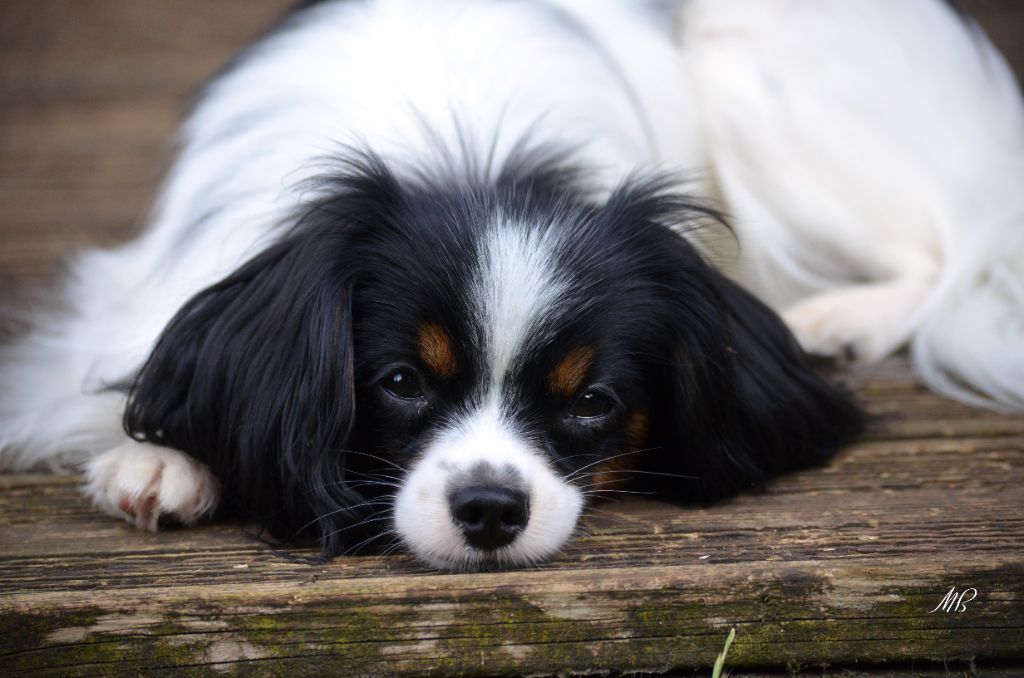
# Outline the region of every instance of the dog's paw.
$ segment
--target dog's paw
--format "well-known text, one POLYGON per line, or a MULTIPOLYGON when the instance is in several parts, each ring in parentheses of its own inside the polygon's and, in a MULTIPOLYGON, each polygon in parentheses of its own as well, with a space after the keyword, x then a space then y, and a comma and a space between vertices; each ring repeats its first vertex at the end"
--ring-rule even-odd
POLYGON ((167 448, 129 441, 90 460, 85 467, 86 481, 85 492, 101 510, 111 515, 124 518, 140 529, 155 531, 162 519, 189 526, 213 512, 218 502, 220 491, 219 483, 208 467, 183 452, 167 448))
POLYGON ((880 360, 897 348, 905 338, 906 321, 914 309, 908 308, 903 299, 894 295, 887 298, 881 287, 852 288, 819 294, 797 303, 784 311, 782 317, 805 351, 810 354, 871 363, 880 360))

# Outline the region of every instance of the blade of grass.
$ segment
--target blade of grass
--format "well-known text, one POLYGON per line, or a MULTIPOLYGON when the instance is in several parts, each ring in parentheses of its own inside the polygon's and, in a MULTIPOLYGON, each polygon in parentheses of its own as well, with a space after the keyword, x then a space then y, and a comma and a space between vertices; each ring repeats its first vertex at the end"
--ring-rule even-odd
POLYGON ((735 638, 736 633, 734 628, 732 628, 725 642, 722 652, 718 655, 713 668, 712 678, 720 678, 723 670, 725 660, 731 645, 735 638))

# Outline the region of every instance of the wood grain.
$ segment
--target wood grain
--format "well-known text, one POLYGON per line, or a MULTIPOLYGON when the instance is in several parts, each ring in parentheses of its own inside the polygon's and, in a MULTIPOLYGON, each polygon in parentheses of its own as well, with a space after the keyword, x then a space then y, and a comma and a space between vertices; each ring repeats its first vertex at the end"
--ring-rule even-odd
POLYGON ((0 206, 0 304, 9 304, 25 290, 52 279, 64 258, 85 246, 111 244, 125 240, 139 229, 160 177, 173 150, 172 133, 200 85, 240 47, 261 33, 291 4, 290 0, 6 0, 0 9, 0 206))
MULTIPOLYGON (((581 536, 555 561, 530 570, 464 575, 437 574, 404 556, 343 558, 324 564, 302 563, 260 542, 249 526, 228 523, 145 535, 93 511, 78 493, 75 476, 0 475, 0 675, 238 674, 277 675, 480 675, 709 670, 730 626, 739 630, 728 666, 755 672, 804 668, 859 676, 914 669, 920 675, 948 675, 940 661, 968 672, 994 664, 998 675, 1021 675, 1024 659, 1024 419, 979 412, 930 395, 911 380, 906 363, 896 360, 874 370, 844 375, 877 417, 875 428, 826 467, 782 478, 765 491, 705 509, 634 500, 598 506, 587 519, 581 536), (930 613, 950 587, 978 589, 978 596, 960 613, 930 613)), ((0 305, 54 276, 58 261, 79 247, 120 242, 137 230, 168 157, 172 130, 198 85, 237 48, 260 33, 290 2, 276 0, 4 0, 0 19, 0 305)), ((1018 68, 1024 65, 1024 2, 966 1, 1018 68)))
POLYGON ((226 524, 146 535, 95 513, 77 493, 75 477, 0 475, 0 664, 11 670, 78 675, 184 667, 196 673, 229 668, 275 675, 444 675, 700 669, 710 666, 730 626, 739 630, 729 665, 748 669, 911 661, 1020 661, 1024 652, 1024 440, 1021 419, 978 414, 925 392, 905 378, 906 366, 894 361, 871 377, 852 375, 872 412, 885 415, 866 439, 846 449, 827 467, 786 476, 762 492, 708 508, 681 507, 645 500, 595 506, 580 537, 555 561, 529 570, 455 575, 435 573, 404 556, 344 557, 323 565, 297 562, 261 543, 247 526, 226 524), (950 588, 978 590, 964 613, 931 612, 950 588))

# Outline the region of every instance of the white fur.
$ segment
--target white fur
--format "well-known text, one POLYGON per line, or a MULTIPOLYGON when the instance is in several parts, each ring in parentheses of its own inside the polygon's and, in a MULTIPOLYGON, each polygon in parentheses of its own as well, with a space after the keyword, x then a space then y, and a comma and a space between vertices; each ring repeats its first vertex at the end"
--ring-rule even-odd
POLYGON ((486 396, 492 400, 498 398, 502 381, 517 359, 522 358, 524 345, 529 341, 536 342, 544 333, 546 321, 561 309, 557 302, 568 289, 568 273, 555 268, 551 258, 558 245, 551 230, 543 229, 526 234, 522 227, 494 224, 488 234, 474 291, 475 311, 486 334, 485 343, 490 377, 486 396))
MULTIPOLYGON (((571 39, 550 7, 535 3, 481 3, 468 0, 381 0, 371 3, 331 3, 320 6, 249 53, 247 61, 214 84, 182 130, 180 157, 168 178, 145 235, 114 251, 83 256, 64 294, 73 313, 40 322, 41 329, 15 346, 3 361, 4 383, 18 385, 0 395, 0 447, 5 465, 22 468, 56 458, 86 465, 89 495, 106 512, 154 529, 161 514, 189 523, 217 502, 207 471, 182 464, 184 455, 127 441, 119 425, 125 398, 102 387, 132 377, 170 317, 191 295, 225 275, 271 240, 275 228, 313 199, 307 180, 333 168, 327 158, 355 146, 372 148, 402 174, 439 155, 438 146, 456 148, 467 137, 484 153, 494 146, 491 168, 497 168, 523 138, 577 148, 577 161, 595 166, 594 184, 605 191, 634 169, 665 161, 683 167, 696 155, 695 126, 676 123, 692 118, 668 25, 632 11, 626 3, 601 1, 587 6, 604 11, 582 16, 567 1, 565 11, 583 24, 582 37, 573 31, 571 39), (604 51, 584 39, 588 32, 611 49, 604 51)), ((528 479, 532 518, 521 537, 495 556, 502 563, 529 562, 552 554, 569 538, 581 505, 579 492, 556 477, 539 452, 489 420, 461 436, 449 435, 450 447, 433 447, 410 477, 396 511, 404 540, 430 563, 469 566, 476 558, 454 534, 445 497, 434 494, 417 503, 412 515, 422 522, 433 513, 437 536, 410 523, 404 497, 427 481, 439 455, 460 464, 483 455, 504 459, 528 479)), ((482 261, 481 313, 485 313, 493 376, 483 410, 497 416, 500 379, 556 293, 545 243, 517 240, 496 224, 493 245, 482 261)))
POLYGON ((1019 90, 1005 62, 980 32, 972 31, 945 4, 932 0, 692 0, 681 21, 710 161, 739 230, 752 284, 777 306, 806 347, 830 355, 849 345, 866 361, 878 360, 909 340, 917 372, 936 390, 973 404, 1007 410, 1024 410, 1024 157, 1024 108, 1019 90))
POLYGON ((93 501, 96 506, 110 515, 123 517, 140 529, 155 531, 161 518, 166 517, 185 525, 190 525, 213 512, 219 500, 219 483, 207 467, 185 453, 171 449, 127 441, 119 446, 92 458, 85 465, 86 484, 85 492, 93 501))
POLYGON ((397 492, 394 514, 395 529, 409 549, 426 562, 447 569, 473 568, 489 556, 467 544, 452 518, 448 499, 452 482, 481 463, 499 472, 510 469, 523 482, 531 510, 525 530, 510 544, 497 550, 489 559, 501 565, 519 565, 539 561, 555 553, 573 532, 583 502, 579 489, 561 479, 545 459, 546 454, 510 424, 516 405, 503 397, 502 387, 511 371, 529 356, 530 348, 544 336, 546 322, 565 307, 558 303, 568 288, 567 272, 557 270, 551 259, 559 244, 549 229, 528 230, 499 221, 490 225, 474 279, 473 302, 478 325, 484 332, 485 375, 477 390, 477 409, 464 414, 426 448, 397 492))
POLYGON ((583 495, 577 487, 564 481, 552 469, 543 450, 538 449, 510 426, 499 401, 489 399, 481 408, 465 416, 429 444, 402 484, 395 501, 394 516, 395 527, 405 545, 418 557, 436 567, 447 569, 474 569, 485 561, 504 566, 521 566, 548 558, 560 549, 573 533, 583 504, 583 495), (448 496, 451 480, 482 463, 498 471, 510 466, 523 481, 529 498, 530 513, 526 527, 513 542, 489 555, 468 545, 452 519, 448 496))
MULTIPOLYGON (((940 2, 925 0, 680 0, 678 37, 659 4, 623 0, 564 0, 509 2, 380 0, 322 4, 250 51, 241 64, 216 82, 182 129, 180 159, 170 173, 144 236, 113 250, 80 256, 60 296, 70 310, 39 319, 37 329, 2 354, 0 370, 0 465, 22 469, 46 462, 116 459, 148 449, 128 442, 119 426, 124 397, 104 387, 133 376, 170 317, 191 295, 225 275, 273 239, 275 230, 315 196, 306 180, 331 167, 324 159, 353 145, 372 148, 403 173, 463 138, 478 139, 482 155, 494 140, 493 168, 524 138, 576 146, 576 162, 595 165, 591 180, 606 191, 631 171, 657 169, 698 171, 707 168, 737 221, 751 283, 780 309, 808 347, 831 353, 850 343, 868 358, 879 358, 909 340, 920 374, 934 387, 961 399, 992 407, 1024 409, 1024 111, 1009 69, 983 36, 970 33, 940 2)), ((542 244, 512 240, 485 262, 496 285, 481 292, 498 330, 490 342, 497 383, 554 292, 542 286, 556 278, 542 244)), ((434 446, 423 463, 490 440, 525 469, 540 463, 527 443, 505 434, 475 432, 448 438, 452 452, 434 446)), ((152 464, 126 479, 127 461, 105 476, 94 462, 91 491, 105 509, 118 515, 114 499, 152 479, 152 464)), ((527 559, 555 548, 551 537, 517 554, 527 559)))
POLYGON ((380 0, 364 3, 336 2, 319 6, 251 51, 246 61, 215 83, 182 129, 180 157, 167 179, 148 228, 140 238, 109 252, 88 253, 78 261, 62 295, 72 312, 39 320, 39 329, 8 350, 0 361, 0 464, 18 469, 59 458, 75 464, 119 443, 123 398, 110 392, 96 396, 97 389, 132 376, 175 311, 197 291, 223 277, 271 240, 276 228, 314 198, 307 180, 333 169, 328 157, 346 152, 345 144, 368 146, 404 171, 439 153, 432 132, 452 149, 467 135, 477 139, 483 156, 496 136, 493 167, 497 167, 523 137, 579 146, 579 159, 602 167, 593 180, 609 187, 637 166, 650 166, 654 147, 675 165, 693 164, 695 134, 692 125, 662 127, 642 119, 651 110, 662 119, 688 120, 692 114, 681 91, 663 84, 683 82, 669 29, 616 0, 601 0, 592 5, 603 12, 576 17, 619 53, 636 46, 630 62, 620 66, 630 90, 604 54, 585 41, 568 36, 543 3, 481 3, 470 0, 380 0), (651 128, 665 138, 647 139, 651 128))

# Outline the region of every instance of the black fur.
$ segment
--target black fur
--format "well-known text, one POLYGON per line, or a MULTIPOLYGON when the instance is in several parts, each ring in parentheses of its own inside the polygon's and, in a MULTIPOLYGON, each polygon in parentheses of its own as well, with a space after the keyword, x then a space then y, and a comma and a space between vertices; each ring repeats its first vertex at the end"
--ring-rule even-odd
POLYGON ((674 315, 673 335, 679 337, 669 381, 671 412, 663 420, 672 422, 665 433, 678 451, 672 455, 649 455, 649 465, 656 470, 699 477, 699 487, 692 487, 694 500, 713 501, 742 490, 757 487, 781 472, 825 463, 839 447, 863 430, 863 415, 843 391, 817 374, 780 318, 749 293, 709 267, 701 275, 701 296, 689 296, 697 301, 688 313, 674 315))
POLYGON ((328 556, 368 544, 388 528, 386 477, 402 473, 437 427, 459 416, 479 389, 481 334, 468 304, 475 267, 488 225, 498 216, 521 228, 559 231, 558 265, 573 281, 560 318, 536 331, 502 388, 520 428, 545 448, 561 472, 579 474, 628 449, 628 414, 641 411, 651 414, 650 434, 636 470, 692 476, 693 481, 652 484, 667 500, 710 501, 763 482, 779 472, 822 462, 861 429, 861 416, 846 394, 811 371, 790 333, 769 309, 710 267, 678 232, 715 213, 665 191, 660 181, 633 181, 599 205, 577 184, 577 174, 551 153, 521 153, 490 181, 491 168, 398 180, 377 157, 361 153, 318 187, 328 196, 310 208, 277 243, 187 303, 169 324, 131 389, 124 427, 134 438, 181 449, 209 464, 224 486, 225 509, 263 522, 276 536, 317 539, 328 556), (399 407, 381 393, 378 382, 390 364, 416 364, 415 329, 425 318, 440 323, 453 337, 461 371, 449 382, 428 385, 429 407, 399 407), (583 344, 596 347, 596 362, 587 379, 614 392, 619 407, 599 424, 583 426, 565 417, 567 403, 548 392, 544 376, 570 348, 583 344))

